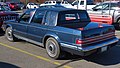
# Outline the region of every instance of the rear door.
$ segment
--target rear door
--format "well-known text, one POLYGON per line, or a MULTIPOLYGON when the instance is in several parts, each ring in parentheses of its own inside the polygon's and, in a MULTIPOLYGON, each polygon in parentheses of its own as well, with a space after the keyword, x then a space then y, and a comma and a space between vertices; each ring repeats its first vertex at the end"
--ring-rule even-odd
POLYGON ((29 40, 36 43, 37 42, 42 42, 42 36, 40 36, 46 32, 45 30, 47 29, 43 27, 46 25, 42 25, 42 22, 44 15, 46 12, 45 10, 40 10, 38 9, 34 15, 32 19, 30 24, 28 26, 28 33, 27 31, 29 40))
POLYGON ((44 37, 47 32, 51 31, 51 29, 55 26, 56 20, 57 17, 55 16, 57 16, 55 12, 43 10, 38 9, 35 14, 32 20, 31 21, 31 22, 28 27, 28 38, 33 42, 38 43, 42 42, 43 37, 44 37))

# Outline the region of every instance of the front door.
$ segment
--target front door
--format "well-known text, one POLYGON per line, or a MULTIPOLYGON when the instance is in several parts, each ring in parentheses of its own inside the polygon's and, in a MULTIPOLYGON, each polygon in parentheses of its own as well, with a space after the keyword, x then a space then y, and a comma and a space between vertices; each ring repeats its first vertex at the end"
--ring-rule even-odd
POLYGON ((109 12, 110 12, 109 8, 110 10, 110 6, 109 3, 102 3, 104 4, 100 4, 93 8, 92 11, 88 11, 90 18, 92 22, 97 22, 101 23, 112 24, 112 14, 111 16, 109 12))
POLYGON ((20 18, 17 24, 16 26, 15 24, 14 33, 15 35, 26 38, 27 36, 27 26, 29 25, 29 21, 31 17, 31 11, 29 10, 30 11, 26 11, 20 18))

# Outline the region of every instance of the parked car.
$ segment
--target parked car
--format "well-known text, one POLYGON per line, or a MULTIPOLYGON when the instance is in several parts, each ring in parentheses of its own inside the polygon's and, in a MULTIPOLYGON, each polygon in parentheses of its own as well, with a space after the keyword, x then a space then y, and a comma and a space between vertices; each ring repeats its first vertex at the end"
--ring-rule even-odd
POLYGON ((11 10, 7 4, 3 2, 0 2, 0 7, 1 11, 5 11, 6 10, 10 11, 11 10))
POLYGON ((69 3, 66 1, 60 2, 62 1, 46 1, 45 3, 41 4, 40 5, 40 6, 44 6, 53 5, 58 5, 62 6, 66 8, 73 8, 73 6, 69 3))
POLYGON ((86 10, 93 9, 91 8, 95 7, 94 1, 92 0, 75 0, 72 4, 75 9, 79 9, 86 10))
POLYGON ((115 25, 116 28, 119 29, 120 29, 120 1, 105 1, 107 2, 99 3, 101 4, 94 6, 96 7, 91 8, 93 9, 88 11, 88 12, 92 21, 94 22, 98 22, 103 23, 115 25))
POLYGON ((39 5, 35 3, 28 3, 26 6, 27 9, 30 9, 39 8, 39 5))
POLYGON ((18 7, 16 3, 14 2, 6 2, 6 3, 10 8, 12 10, 18 10, 18 7))
POLYGON ((18 6, 18 10, 21 10, 25 8, 25 5, 21 2, 16 2, 17 6, 18 6))
POLYGON ((9 20, 16 19, 18 15, 17 13, 11 11, 7 4, 6 4, 2 2, 0 2, 0 28, 2 26, 3 22, 4 21, 9 20))
POLYGON ((86 11, 85 10, 81 10, 64 8, 39 8, 35 9, 30 9, 25 12, 21 17, 16 20, 5 21, 4 24, 5 34, 6 38, 10 41, 14 41, 18 39, 22 39, 45 47, 48 55, 53 58, 56 59, 60 58, 61 57, 63 52, 65 51, 69 52, 73 54, 81 55, 82 56, 86 56, 96 52, 102 52, 107 50, 113 46, 114 46, 117 44, 118 40, 115 36, 115 31, 114 26, 106 24, 102 24, 91 22, 89 17, 86 11))

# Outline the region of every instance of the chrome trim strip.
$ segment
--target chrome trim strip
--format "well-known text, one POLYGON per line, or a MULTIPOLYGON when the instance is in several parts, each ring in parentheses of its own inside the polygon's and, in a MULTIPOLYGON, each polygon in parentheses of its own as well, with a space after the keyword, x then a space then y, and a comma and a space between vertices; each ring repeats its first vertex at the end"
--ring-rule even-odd
POLYGON ((84 42, 86 43, 82 45, 88 45, 100 42, 111 39, 111 38, 115 38, 113 37, 115 36, 107 38, 105 37, 107 39, 101 39, 103 40, 99 39, 98 39, 94 41, 90 41, 84 42))
POLYGON ((37 42, 33 40, 26 38, 15 34, 13 35, 19 39, 21 39, 29 42, 32 43, 39 45, 44 47, 43 43, 37 42))
POLYGON ((117 38, 113 38, 115 39, 104 41, 106 42, 95 45, 89 46, 84 48, 78 47, 78 49, 82 49, 82 51, 88 51, 92 50, 105 46, 112 44, 119 41, 118 40, 117 38))
POLYGON ((96 38, 103 37, 107 35, 107 36, 110 35, 115 35, 115 32, 109 32, 111 33, 101 34, 97 36, 94 36, 89 38, 85 38, 82 40, 88 40, 89 39, 96 38), (102 36, 101 37, 101 35, 102 35, 102 36))
POLYGON ((118 42, 118 39, 117 38, 113 38, 115 39, 105 41, 105 42, 95 45, 94 44, 91 46, 85 47, 83 48, 77 45, 75 46, 76 45, 71 45, 63 43, 59 43, 61 44, 61 46, 73 49, 77 49, 77 50, 85 52, 88 51, 96 49, 101 47, 109 45, 108 46, 111 44, 118 42))
POLYGON ((60 42, 61 46, 73 49, 77 50, 78 47, 74 45, 64 44, 66 43, 61 43, 60 42))

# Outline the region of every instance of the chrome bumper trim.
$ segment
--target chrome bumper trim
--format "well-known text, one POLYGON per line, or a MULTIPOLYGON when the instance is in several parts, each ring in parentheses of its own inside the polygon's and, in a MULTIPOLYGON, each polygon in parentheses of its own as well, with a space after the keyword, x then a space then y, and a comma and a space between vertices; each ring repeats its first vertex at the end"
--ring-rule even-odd
POLYGON ((113 38, 115 39, 108 40, 99 44, 95 45, 93 44, 92 46, 88 46, 83 48, 77 45, 72 45, 61 43, 60 42, 61 46, 73 49, 80 51, 84 51, 84 52, 92 50, 105 46, 118 42, 118 39, 117 38, 113 38))

